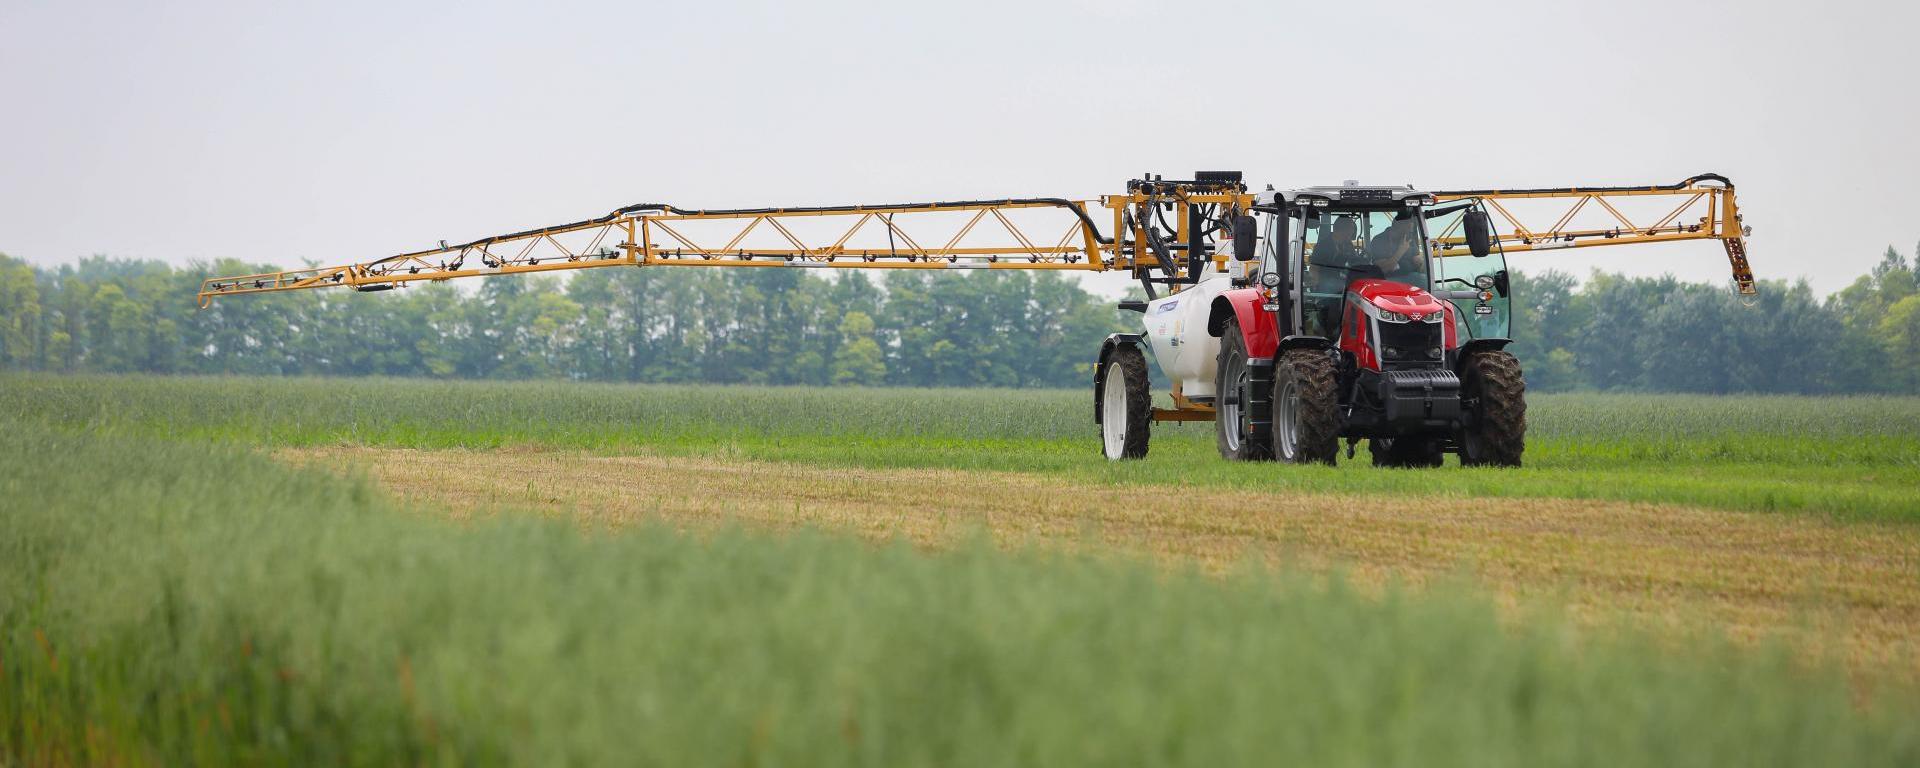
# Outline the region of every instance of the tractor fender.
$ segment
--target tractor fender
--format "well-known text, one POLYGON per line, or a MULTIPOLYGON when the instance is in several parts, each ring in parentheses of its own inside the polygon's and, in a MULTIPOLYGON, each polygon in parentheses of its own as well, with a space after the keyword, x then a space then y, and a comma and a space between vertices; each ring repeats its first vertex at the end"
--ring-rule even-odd
POLYGON ((1459 347, 1456 354, 1460 358, 1464 358, 1468 353, 1484 350, 1500 350, 1512 343, 1511 339, 1496 337, 1488 337, 1469 340, 1459 347))
POLYGON ((1116 348, 1123 345, 1130 345, 1143 348, 1143 356, 1145 333, 1115 333, 1110 335, 1102 342, 1094 372, 1093 390, 1094 394, 1094 423, 1101 423, 1103 402, 1104 380, 1111 355, 1116 348))
POLYGON ((1207 322, 1208 334, 1217 337, 1222 335, 1229 319, 1237 319, 1248 357, 1258 359, 1273 357, 1279 342, 1274 314, 1264 309, 1264 298, 1258 288, 1241 288, 1223 292, 1213 299, 1207 322))
POLYGON ((1278 341, 1278 351, 1285 351, 1295 349, 1313 349, 1330 350, 1334 348, 1333 341, 1324 337, 1307 335, 1290 335, 1278 341))

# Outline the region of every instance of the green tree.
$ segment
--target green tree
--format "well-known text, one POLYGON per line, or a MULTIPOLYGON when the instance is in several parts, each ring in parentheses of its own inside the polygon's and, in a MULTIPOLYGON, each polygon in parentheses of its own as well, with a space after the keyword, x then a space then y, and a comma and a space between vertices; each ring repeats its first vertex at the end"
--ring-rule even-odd
POLYGON ((1513 349, 1524 360, 1527 385, 1530 390, 1547 391, 1566 391, 1589 386, 1582 376, 1573 348, 1577 345, 1576 334, 1590 315, 1590 310, 1574 276, 1555 270, 1549 270, 1538 275, 1515 272, 1510 274, 1510 288, 1514 313, 1510 334, 1514 341, 1513 349))
POLYGON ((41 313, 38 279, 33 267, 0 253, 0 366, 21 369, 38 367, 41 313))
MULTIPOLYGON (((1604 390, 1641 389, 1649 386, 1647 351, 1660 348, 1660 344, 1650 340, 1665 329, 1676 327, 1653 322, 1653 311, 1681 286, 1673 277, 1653 278, 1632 278, 1594 272, 1581 292, 1589 309, 1584 322, 1568 334, 1566 347, 1579 365, 1580 377, 1595 387, 1604 390)), ((1681 322, 1676 316, 1662 320, 1667 323, 1681 322)))
POLYGON ((1903 392, 1920 392, 1920 295, 1910 295, 1893 304, 1879 323, 1878 331, 1887 353, 1886 364, 1880 369, 1893 379, 1892 383, 1903 392))
POLYGON ((1831 299, 1849 325, 1864 331, 1875 330, 1892 305, 1920 291, 1915 271, 1907 259, 1890 245, 1877 265, 1831 299))
POLYGON ((86 323, 88 344, 91 351, 88 362, 90 369, 110 372, 142 370, 139 365, 147 356, 145 331, 151 315, 145 308, 133 300, 119 284, 107 283, 97 288, 88 307, 86 323))
POLYGON ((881 350, 874 338, 875 324, 866 313, 856 310, 846 313, 838 327, 840 342, 833 358, 832 383, 837 386, 856 385, 877 385, 885 382, 886 368, 881 350))

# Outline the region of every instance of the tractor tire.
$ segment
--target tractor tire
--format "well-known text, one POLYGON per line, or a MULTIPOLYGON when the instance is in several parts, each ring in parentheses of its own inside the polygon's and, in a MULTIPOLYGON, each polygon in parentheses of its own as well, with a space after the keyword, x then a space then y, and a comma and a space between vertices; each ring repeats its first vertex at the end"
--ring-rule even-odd
POLYGON ((1296 349, 1283 352, 1276 361, 1273 402, 1273 422, 1274 452, 1281 461, 1298 464, 1317 463, 1336 464, 1341 420, 1337 399, 1334 362, 1327 352, 1320 350, 1296 349))
POLYGON ((1394 438, 1374 438, 1369 441, 1369 449, 1374 466, 1386 468, 1429 468, 1443 466, 1444 454, 1438 441, 1432 438, 1410 437, 1394 438))
POLYGON ((1471 415, 1470 425, 1461 430, 1458 441, 1462 464, 1468 466, 1518 467, 1522 462, 1526 425, 1525 383, 1518 359, 1502 349, 1473 352, 1462 362, 1460 374, 1464 409, 1471 415))
POLYGON ((1152 413, 1147 364, 1141 351, 1134 345, 1118 345, 1109 354, 1101 384, 1101 402, 1100 407, 1103 454, 1110 460, 1138 459, 1147 456, 1152 413))
POLYGON ((1237 319, 1231 319, 1222 334, 1215 381, 1215 428, 1217 449, 1224 459, 1243 461, 1260 461, 1273 459, 1273 444, 1271 439, 1251 440, 1251 381, 1249 358, 1237 319))

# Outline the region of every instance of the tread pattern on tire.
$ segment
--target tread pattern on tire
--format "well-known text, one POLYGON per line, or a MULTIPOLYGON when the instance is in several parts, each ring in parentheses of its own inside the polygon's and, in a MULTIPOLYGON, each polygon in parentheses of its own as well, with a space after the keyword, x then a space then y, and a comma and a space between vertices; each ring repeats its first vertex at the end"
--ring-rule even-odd
POLYGON ((1516 467, 1521 465, 1526 427, 1525 387, 1523 373, 1517 358, 1503 349, 1472 353, 1462 366, 1464 394, 1479 399, 1474 429, 1476 439, 1471 443, 1463 438, 1461 452, 1462 463, 1471 466, 1495 466, 1516 467), (1468 448, 1477 442, 1477 451, 1468 448))
MULTIPOLYGON (((1219 403, 1227 396, 1225 374, 1229 357, 1237 355, 1243 359, 1242 366, 1247 365, 1244 339, 1237 318, 1228 319, 1222 334, 1222 340, 1217 360, 1215 381, 1216 413, 1220 411, 1219 403)), ((1256 441, 1247 436, 1242 436, 1241 447, 1237 455, 1228 449, 1223 431, 1226 427, 1217 415, 1215 422, 1216 446, 1222 456, 1231 460, 1254 461, 1265 461, 1274 459, 1274 445, 1270 429, 1267 439, 1256 441)), ((1245 401, 1247 393, 1241 393, 1242 401, 1240 406, 1244 415, 1250 413, 1251 403, 1245 401)))
MULTIPOLYGON (((1296 463, 1321 463, 1332 465, 1336 463, 1341 422, 1337 398, 1334 362, 1325 351, 1306 349, 1293 349, 1283 353, 1276 371, 1274 405, 1276 412, 1282 407, 1279 395, 1280 388, 1288 378, 1294 379, 1300 396, 1296 463)), ((1277 427, 1274 436, 1278 439, 1277 427)))
MULTIPOLYGON (((1151 396, 1147 365, 1144 356, 1138 348, 1132 345, 1120 345, 1111 352, 1110 362, 1118 364, 1126 394, 1127 430, 1125 434, 1121 458, 1128 459, 1143 458, 1147 455, 1150 441, 1151 409, 1151 396)), ((1111 368, 1106 375, 1113 375, 1111 368)))

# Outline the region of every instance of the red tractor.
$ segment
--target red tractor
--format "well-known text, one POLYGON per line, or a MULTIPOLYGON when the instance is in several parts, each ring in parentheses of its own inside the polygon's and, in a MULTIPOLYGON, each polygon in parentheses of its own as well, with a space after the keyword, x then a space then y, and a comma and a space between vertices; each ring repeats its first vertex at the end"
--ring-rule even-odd
MULTIPOLYGON (((1176 293, 1121 305, 1143 313, 1144 333, 1110 336, 1101 349, 1095 377, 1096 420, 1102 428, 1104 453, 1112 460, 1145 456, 1151 421, 1211 419, 1221 454, 1231 459, 1335 464, 1344 438, 1349 458, 1364 439, 1377 466, 1432 467, 1454 452, 1465 466, 1519 466, 1525 450, 1525 384, 1521 364, 1510 351, 1511 301, 1505 251, 1625 243, 1618 229, 1497 235, 1485 201, 1515 196, 1657 194, 1726 195, 1702 221, 1631 230, 1634 241, 1715 237, 1725 240, 1743 292, 1752 292, 1728 181, 1708 174, 1668 187, 1427 193, 1407 187, 1337 186, 1259 193, 1246 211, 1190 228, 1215 232, 1217 244, 1189 238, 1187 253, 1231 251, 1215 270, 1193 269, 1176 293), (1147 354, 1174 382, 1173 409, 1154 409, 1147 393, 1147 354)), ((1238 177, 1218 173, 1187 182, 1144 181, 1152 193, 1176 196, 1232 190, 1238 177)), ((1167 247, 1149 232, 1146 251, 1167 247)), ((1149 275, 1142 280, 1153 297, 1156 281, 1149 275)))

